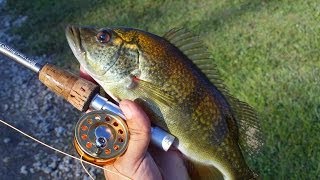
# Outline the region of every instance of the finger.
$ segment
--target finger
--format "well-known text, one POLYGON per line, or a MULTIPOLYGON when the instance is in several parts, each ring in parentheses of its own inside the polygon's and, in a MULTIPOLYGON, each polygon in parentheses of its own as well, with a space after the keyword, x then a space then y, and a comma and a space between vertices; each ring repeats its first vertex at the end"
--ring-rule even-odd
POLYGON ((115 168, 122 172, 120 173, 130 174, 134 173, 133 171, 138 168, 140 164, 145 156, 150 140, 151 133, 150 128, 150 123, 149 119, 142 109, 138 105, 133 102, 128 100, 120 101, 120 107, 127 119, 126 123, 127 123, 130 133, 130 137, 128 146, 127 150, 124 155, 117 159, 117 160, 114 164, 115 168))
POLYGON ((159 168, 161 172, 163 180, 164 179, 190 179, 188 173, 187 168, 186 168, 183 156, 178 150, 173 150, 171 149, 166 152, 161 150, 157 147, 151 146, 149 146, 148 152, 150 153, 159 168))

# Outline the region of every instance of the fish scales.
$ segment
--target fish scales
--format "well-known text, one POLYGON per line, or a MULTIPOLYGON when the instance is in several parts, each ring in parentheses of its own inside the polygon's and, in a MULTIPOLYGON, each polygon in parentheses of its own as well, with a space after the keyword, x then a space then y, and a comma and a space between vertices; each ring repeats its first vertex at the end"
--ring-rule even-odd
MULTIPOLYGON (((253 111, 250 107, 237 100, 228 94, 220 80, 216 79, 213 84, 212 79, 218 76, 212 69, 213 65, 209 63, 208 53, 201 51, 202 44, 195 39, 190 34, 183 30, 173 30, 168 33, 165 38, 140 30, 128 28, 107 28, 79 27, 71 26, 66 29, 66 34, 70 47, 80 63, 89 74, 116 100, 128 99, 136 101, 146 112, 153 123, 168 131, 178 138, 178 148, 192 165, 191 171, 197 171, 197 176, 202 179, 222 178, 227 179, 254 179, 258 176, 247 166, 240 145, 246 138, 255 136, 257 134, 241 134, 243 129, 252 129, 252 133, 259 133, 260 129, 255 121, 248 112, 253 111)), ((258 138, 252 141, 256 149, 262 144, 258 138)), ((250 148, 250 144, 244 146, 250 148)), ((190 172, 191 178, 194 173, 190 172)))

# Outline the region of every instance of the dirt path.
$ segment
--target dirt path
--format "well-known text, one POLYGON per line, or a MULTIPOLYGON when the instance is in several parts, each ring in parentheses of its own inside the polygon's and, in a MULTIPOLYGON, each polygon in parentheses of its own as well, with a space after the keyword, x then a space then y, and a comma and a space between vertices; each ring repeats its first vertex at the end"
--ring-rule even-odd
MULTIPOLYGON (((73 136, 74 126, 80 113, 70 105, 45 88, 38 80, 35 74, 29 70, 0 55, 0 102, 0 118, 29 134, 63 151, 76 155, 72 144, 73 136)), ((46 148, 39 144, 22 136, 4 125, 0 124, 0 179, 89 179, 82 168, 80 163, 46 148)), ((13 26, 16 26, 24 22, 28 18, 23 16, 17 19, 13 19, 7 15, 1 8, 4 2, 0 0, 0 37, 0 41, 9 44, 17 37, 9 37, 6 32, 13 26)), ((40 57, 31 57, 40 62, 50 62, 50 56, 43 55, 40 57)), ((101 176, 101 172, 89 167, 89 171, 95 175, 101 176)))

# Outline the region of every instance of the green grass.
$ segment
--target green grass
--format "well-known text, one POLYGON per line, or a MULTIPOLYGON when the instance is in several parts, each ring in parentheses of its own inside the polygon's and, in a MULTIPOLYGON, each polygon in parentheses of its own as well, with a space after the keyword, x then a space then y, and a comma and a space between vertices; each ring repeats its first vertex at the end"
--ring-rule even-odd
POLYGON ((67 67, 76 67, 76 62, 67 44, 64 34, 64 26, 69 23, 73 24, 107 26, 126 26, 140 28, 161 35, 172 27, 183 26, 188 28, 199 34, 208 46, 225 82, 232 94, 252 105, 260 115, 261 122, 265 135, 266 146, 262 154, 250 162, 251 166, 255 169, 266 179, 315 179, 320 177, 320 131, 320 4, 318 0, 274 1, 241 0, 235 1, 221 0, 212 1, 208 0, 196 1, 162 1, 140 0, 133 3, 129 0, 119 1, 114 0, 106 2, 101 0, 61 1, 42 0, 33 2, 25 1, 8 1, 7 10, 12 15, 27 15, 28 19, 24 25, 10 32, 23 36, 21 40, 14 43, 27 54, 39 55, 45 53, 56 54, 56 62, 67 67))

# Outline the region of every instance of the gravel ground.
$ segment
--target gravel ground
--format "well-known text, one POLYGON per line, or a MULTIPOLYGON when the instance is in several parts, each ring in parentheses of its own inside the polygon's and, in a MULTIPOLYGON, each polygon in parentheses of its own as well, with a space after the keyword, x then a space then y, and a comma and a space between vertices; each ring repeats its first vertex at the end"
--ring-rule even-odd
MULTIPOLYGON (((75 123, 80 115, 78 111, 61 98, 52 93, 43 85, 38 80, 36 74, 16 63, 0 55, 0 74, 1 78, 0 93, 0 119, 5 121, 48 144, 73 155, 77 155, 72 144, 75 123)), ((21 135, 15 131, 0 123, 0 179, 89 179, 82 168, 81 164, 77 161, 53 151, 21 135)), ((5 14, 1 8, 5 1, 0 0, 0 41, 9 44, 20 37, 16 36, 10 37, 5 33, 13 26, 20 26, 28 17, 22 16, 17 19, 13 19, 5 14)), ((30 57, 41 63, 48 62, 52 62, 50 55, 42 55, 38 57, 30 57)), ((87 166, 92 175, 100 180, 103 176, 101 170, 87 166)))

